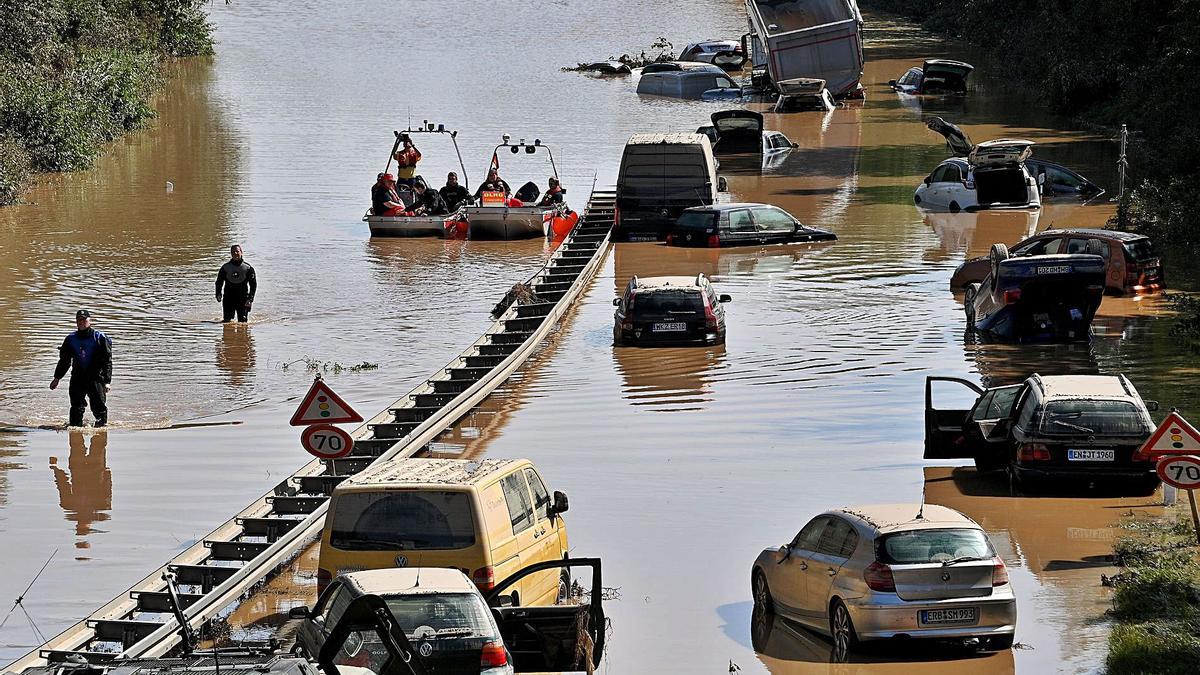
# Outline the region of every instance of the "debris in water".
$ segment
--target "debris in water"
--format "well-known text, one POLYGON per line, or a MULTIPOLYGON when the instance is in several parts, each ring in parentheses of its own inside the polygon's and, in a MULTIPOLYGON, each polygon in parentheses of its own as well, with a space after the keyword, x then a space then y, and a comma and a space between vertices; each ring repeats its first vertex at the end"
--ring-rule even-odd
POLYGON ((499 303, 495 306, 491 312, 492 318, 497 318, 503 314, 514 302, 518 305, 536 304, 542 301, 532 289, 529 284, 519 283, 512 286, 499 303))
POLYGON ((380 364, 365 361, 355 365, 347 366, 335 361, 321 361, 305 356, 298 360, 281 364, 280 368, 286 371, 293 365, 304 362, 306 371, 310 373, 318 373, 316 372, 339 374, 344 371, 353 372, 360 372, 378 369, 380 364))
POLYGON ((650 54, 643 50, 636 56, 625 54, 618 56, 610 56, 606 61, 582 62, 573 67, 563 66, 562 71, 596 72, 602 74, 629 74, 633 68, 639 68, 652 63, 673 61, 677 58, 671 42, 660 36, 650 46, 650 54))

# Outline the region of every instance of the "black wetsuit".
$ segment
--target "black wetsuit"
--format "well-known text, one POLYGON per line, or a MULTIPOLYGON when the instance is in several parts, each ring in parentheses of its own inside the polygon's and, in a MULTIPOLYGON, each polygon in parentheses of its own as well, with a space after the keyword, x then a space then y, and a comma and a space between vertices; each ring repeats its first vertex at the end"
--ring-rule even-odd
POLYGON ((95 426, 104 426, 107 422, 106 392, 104 386, 111 383, 112 350, 111 341, 105 334, 92 328, 88 328, 68 335, 60 347, 60 355, 53 379, 61 379, 70 368, 71 374, 69 382, 70 412, 69 426, 82 426, 83 414, 89 404, 95 420, 95 426))
POLYGON ((471 193, 467 188, 460 184, 456 184, 453 186, 447 185, 440 189, 439 193, 445 202, 448 210, 452 211, 457 209, 466 200, 470 199, 471 193))
POLYGON ((256 275, 253 267, 244 261, 235 262, 231 259, 220 268, 216 281, 216 293, 218 298, 222 298, 223 308, 223 322, 230 322, 236 314, 238 322, 246 322, 256 291, 257 286, 256 275))
POLYGON ((432 216, 448 214, 448 209, 446 203, 438 191, 427 187, 424 192, 419 194, 415 193, 415 200, 409 209, 414 210, 424 207, 423 215, 430 215, 432 216))

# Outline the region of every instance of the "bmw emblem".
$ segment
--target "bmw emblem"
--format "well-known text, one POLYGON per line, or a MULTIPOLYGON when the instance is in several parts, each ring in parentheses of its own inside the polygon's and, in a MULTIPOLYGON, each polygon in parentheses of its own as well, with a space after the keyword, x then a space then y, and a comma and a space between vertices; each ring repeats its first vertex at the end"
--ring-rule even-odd
POLYGON ((398 555, 395 560, 396 566, 399 567, 406 567, 408 563, 407 557, 403 555, 398 555))
POLYGON ((433 650, 432 645, 428 642, 422 642, 418 648, 419 654, 423 657, 428 657, 432 655, 433 650))
POLYGON ((946 582, 950 581, 951 577, 950 573, 948 572, 943 572, 941 576, 941 581, 946 582))

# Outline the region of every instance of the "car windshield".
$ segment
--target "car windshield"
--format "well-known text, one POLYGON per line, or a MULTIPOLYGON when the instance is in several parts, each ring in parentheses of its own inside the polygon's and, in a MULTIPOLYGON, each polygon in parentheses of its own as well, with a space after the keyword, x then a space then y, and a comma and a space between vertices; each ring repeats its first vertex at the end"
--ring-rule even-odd
POLYGON ((497 637, 495 625, 490 617, 490 612, 478 595, 470 593, 432 593, 425 594, 394 596, 385 599, 386 603, 409 640, 428 639, 477 638, 493 639, 497 637))
POLYGON ((1126 242, 1124 246, 1129 254, 1135 261, 1140 262, 1148 261, 1154 259, 1156 256, 1150 239, 1140 239, 1132 241, 1126 242))
POLYGON ((704 312, 702 295, 697 291, 669 290, 638 294, 635 303, 636 311, 640 314, 663 315, 668 314, 691 315, 704 312))
POLYGON ((1125 401, 1080 399, 1072 400, 1052 401, 1046 404, 1041 411, 1039 429, 1042 433, 1050 435, 1143 435, 1151 432, 1144 417, 1133 404, 1125 401))
POLYGON ((885 535, 877 543, 877 558, 887 564, 923 564, 988 559, 995 555, 988 539, 981 530, 968 528, 925 529, 897 532, 885 535))
POLYGON ((464 548, 475 544, 475 524, 470 496, 466 492, 443 491, 348 492, 338 497, 333 509, 330 543, 334 548, 352 551, 375 550, 420 550, 464 548))
POLYGON ((680 216, 676 223, 676 229, 685 229, 706 230, 713 227, 716 213, 709 211, 684 211, 680 216))

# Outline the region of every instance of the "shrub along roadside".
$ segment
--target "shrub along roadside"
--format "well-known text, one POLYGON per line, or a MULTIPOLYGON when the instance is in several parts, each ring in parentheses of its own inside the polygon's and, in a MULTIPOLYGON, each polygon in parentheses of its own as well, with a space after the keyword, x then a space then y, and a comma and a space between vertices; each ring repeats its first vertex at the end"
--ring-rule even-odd
POLYGON ((1112 615, 1115 621, 1109 640, 1109 653, 1106 663, 1109 675, 1147 673, 1178 674, 1194 674, 1200 659, 1200 548, 1197 544, 1190 515, 1185 507, 1177 504, 1163 519, 1150 521, 1132 520, 1125 524, 1130 536, 1119 540, 1114 550, 1122 572, 1109 581, 1114 588, 1112 615))
POLYGON ((154 118, 150 97, 163 85, 162 64, 166 58, 212 53, 211 29, 199 0, 44 0, 0 0, 0 33, 7 37, 0 44, 0 204, 14 203, 27 188, 34 172, 69 171, 90 167, 108 142, 154 118))

